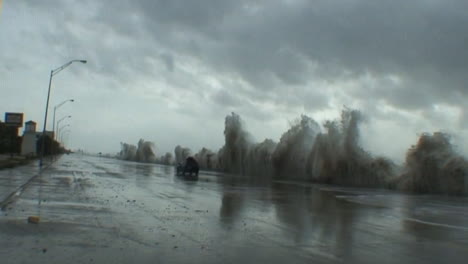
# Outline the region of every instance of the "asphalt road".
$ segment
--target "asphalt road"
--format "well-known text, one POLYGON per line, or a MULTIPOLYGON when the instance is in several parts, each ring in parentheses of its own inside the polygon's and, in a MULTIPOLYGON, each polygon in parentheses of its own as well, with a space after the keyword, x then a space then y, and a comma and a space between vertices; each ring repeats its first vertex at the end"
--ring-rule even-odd
POLYGON ((13 196, 7 197, 38 172, 38 167, 34 164, 0 172, 0 199, 6 206, 0 213, 0 264, 15 263, 401 263, 466 263, 468 256, 468 199, 463 197, 417 196, 378 190, 342 188, 291 182, 265 182, 249 180, 238 176, 202 171, 198 181, 191 181, 174 175, 174 168, 150 164, 142 164, 74 154, 64 156, 13 196), (40 224, 27 223, 28 216, 40 216, 40 224))

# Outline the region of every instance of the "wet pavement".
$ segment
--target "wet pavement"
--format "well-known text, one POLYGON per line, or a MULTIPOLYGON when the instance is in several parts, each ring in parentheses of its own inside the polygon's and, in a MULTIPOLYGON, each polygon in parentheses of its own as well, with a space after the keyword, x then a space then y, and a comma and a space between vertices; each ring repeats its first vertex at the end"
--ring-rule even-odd
MULTIPOLYGON (((465 263, 468 258, 468 201, 466 197, 426 196, 410 195, 380 190, 343 188, 292 182, 265 182, 248 180, 237 176, 211 172, 201 172, 198 182, 176 176, 172 167, 135 163, 103 158, 78 155, 65 155, 37 177, 0 212, 0 263, 239 263, 465 263), (27 218, 34 215, 40 216, 40 224, 27 224, 27 218)), ((4 199, 39 171, 35 163, 18 168, 0 171, 0 199, 4 199)))
POLYGON ((22 185, 24 184, 35 175, 38 174, 39 168, 37 162, 31 162, 28 164, 23 166, 19 166, 12 169, 0 169, 0 202, 5 201, 10 194, 16 190, 22 185))

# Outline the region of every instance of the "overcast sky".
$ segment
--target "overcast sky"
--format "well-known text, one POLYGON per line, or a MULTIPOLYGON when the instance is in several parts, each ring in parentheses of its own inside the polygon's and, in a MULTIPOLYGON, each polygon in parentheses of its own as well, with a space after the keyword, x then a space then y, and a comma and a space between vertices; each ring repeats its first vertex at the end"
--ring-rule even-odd
POLYGON ((25 113, 25 120, 34 120, 42 128, 50 70, 74 59, 87 59, 87 64, 75 63, 53 78, 50 110, 64 100, 75 99, 75 103, 68 103, 57 109, 57 119, 71 114, 69 145, 74 148, 114 153, 120 150, 120 141, 135 144, 141 138, 155 142, 159 151, 172 151, 177 143, 197 150, 204 145, 216 150, 223 145, 224 117, 234 111, 241 115, 254 138, 260 142, 267 137, 277 141, 292 120, 304 113, 321 122, 328 118, 337 118, 344 105, 359 110, 367 117, 362 127, 362 145, 373 153, 402 158, 407 148, 414 143, 419 133, 442 130, 453 134, 461 151, 466 152, 468 124, 467 106, 468 80, 468 0, 250 0, 104 0, 100 1, 90 0, 4 0, 0 16, 0 113, 11 111, 25 113))

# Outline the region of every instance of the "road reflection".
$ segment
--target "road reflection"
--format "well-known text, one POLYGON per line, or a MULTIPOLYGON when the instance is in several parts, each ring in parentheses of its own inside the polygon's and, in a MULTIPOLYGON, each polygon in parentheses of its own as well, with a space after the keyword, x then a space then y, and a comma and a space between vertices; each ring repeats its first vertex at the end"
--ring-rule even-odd
POLYGON ((337 198, 337 193, 318 189, 309 185, 300 186, 288 184, 271 182, 255 182, 245 179, 234 180, 228 177, 220 181, 222 185, 221 205, 219 215, 221 225, 230 228, 245 221, 261 222, 255 231, 263 233, 268 231, 263 229, 270 229, 271 238, 280 241, 287 241, 289 245, 306 250, 326 252, 341 259, 356 260, 353 253, 356 236, 355 231, 360 229, 355 226, 359 219, 367 217, 369 209, 337 198), (274 227, 273 229, 265 226, 265 222, 274 227))
MULTIPOLYGON (((210 227, 193 237, 210 237, 220 247, 236 244, 237 248, 235 252, 248 252, 255 256, 255 249, 272 254, 281 254, 276 250, 293 250, 292 254, 303 254, 299 257, 323 256, 335 262, 359 263, 366 262, 393 263, 397 262, 410 263, 426 263, 436 259, 438 263, 448 258, 462 260, 455 256, 464 256, 468 254, 466 244, 468 235, 466 199, 435 196, 414 196, 382 190, 368 189, 358 189, 293 182, 274 182, 259 178, 202 171, 198 181, 189 180, 175 175, 174 167, 157 165, 120 162, 117 173, 111 166, 100 165, 104 171, 95 175, 108 174, 113 177, 125 179, 124 184, 135 183, 138 189, 129 188, 128 193, 141 196, 137 199, 151 205, 153 211, 159 211, 162 216, 186 221, 191 220, 199 226, 205 224, 210 227), (431 249, 431 254, 427 256, 414 254, 414 252, 423 252, 431 249), (170 208, 180 208, 174 211, 170 208)), ((189 228, 190 232, 195 233, 194 228, 189 228)))
POLYGON ((300 187, 282 184, 273 184, 272 189, 274 194, 272 202, 275 206, 277 219, 287 227, 283 235, 290 237, 297 245, 308 245, 315 246, 326 245, 331 248, 338 256, 347 257, 351 256, 353 239, 353 226, 356 215, 362 213, 356 205, 340 200, 336 199, 335 194, 331 192, 326 192, 310 187, 300 187))
POLYGON ((231 192, 227 191, 223 193, 221 204, 220 213, 220 218, 221 222, 227 226, 229 226, 239 220, 240 213, 243 207, 244 196, 238 192, 231 192))

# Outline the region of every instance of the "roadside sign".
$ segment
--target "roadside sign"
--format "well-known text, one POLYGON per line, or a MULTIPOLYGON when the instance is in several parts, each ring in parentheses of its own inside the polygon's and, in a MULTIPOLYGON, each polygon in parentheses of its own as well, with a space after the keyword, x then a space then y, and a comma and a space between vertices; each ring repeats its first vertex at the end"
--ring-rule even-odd
POLYGON ((5 115, 5 125, 10 126, 18 127, 22 127, 23 125, 23 113, 16 113, 6 112, 5 115))

